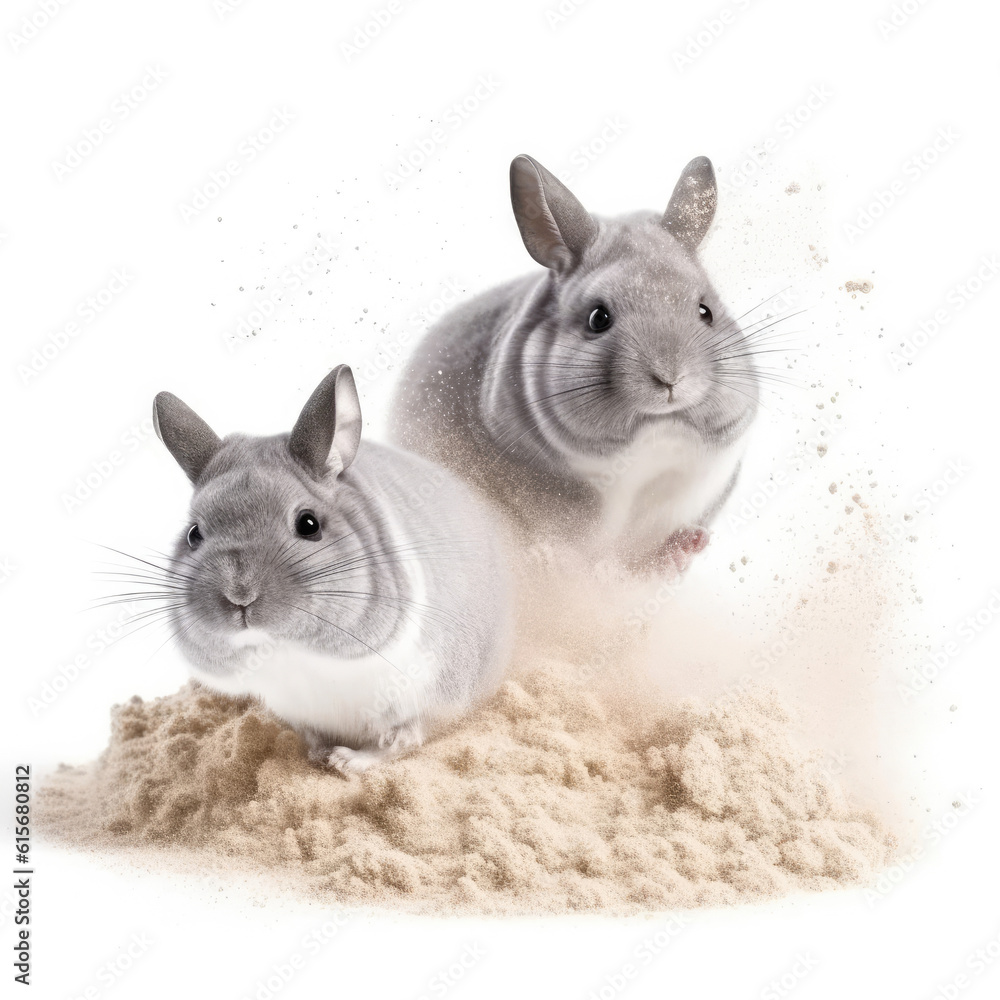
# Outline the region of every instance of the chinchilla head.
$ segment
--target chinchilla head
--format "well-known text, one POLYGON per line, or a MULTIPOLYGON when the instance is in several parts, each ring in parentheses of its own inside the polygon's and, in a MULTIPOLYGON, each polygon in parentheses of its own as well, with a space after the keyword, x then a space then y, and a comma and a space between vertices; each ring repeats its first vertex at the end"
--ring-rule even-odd
POLYGON ((351 369, 342 365, 329 374, 310 397, 291 433, 268 437, 231 435, 221 440, 196 413, 171 393, 159 393, 152 408, 157 433, 194 485, 188 521, 175 546, 170 572, 174 632, 187 658, 203 669, 218 675, 240 670, 250 652, 289 639, 322 651, 347 656, 364 654, 398 624, 391 602, 360 599, 358 595, 391 595, 398 589, 398 575, 382 551, 383 531, 370 497, 365 497, 352 468, 361 436, 361 413, 351 369))
POLYGON ((531 330, 523 346, 523 376, 528 389, 528 401, 561 435, 584 450, 600 451, 603 445, 624 443, 646 424, 672 417, 693 425, 704 437, 721 439, 746 423, 756 406, 757 380, 740 326, 716 292, 699 259, 697 251, 713 219, 718 197, 711 161, 701 156, 686 165, 663 214, 641 213, 615 219, 596 219, 562 183, 534 159, 521 155, 511 165, 511 191, 514 214, 528 253, 550 271, 543 295, 522 321, 531 330))

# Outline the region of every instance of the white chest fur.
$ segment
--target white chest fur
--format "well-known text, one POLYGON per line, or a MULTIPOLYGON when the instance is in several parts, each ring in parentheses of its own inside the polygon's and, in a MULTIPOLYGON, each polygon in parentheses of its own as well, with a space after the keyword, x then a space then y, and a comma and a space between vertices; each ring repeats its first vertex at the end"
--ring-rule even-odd
POLYGON ((254 636, 254 644, 245 646, 243 668, 222 677, 192 668, 193 675, 206 686, 232 695, 257 695, 270 709, 295 726, 310 727, 353 746, 401 721, 425 716, 434 684, 431 658, 421 646, 418 625, 410 626, 385 650, 350 659, 333 657, 293 642, 276 641, 261 632, 254 636))
MULTIPOLYGON (((242 666, 225 676, 207 672, 192 664, 192 675, 208 687, 230 695, 258 695, 270 709, 296 727, 310 727, 355 747, 403 722, 431 716, 438 670, 421 610, 426 602, 426 579, 419 559, 401 563, 408 589, 403 626, 385 647, 355 658, 338 657, 287 639, 276 639, 260 629, 239 632, 230 637, 231 646, 240 651, 242 666)), ((384 518, 395 545, 403 545, 407 540, 390 514, 384 518)))
POLYGON ((627 451, 608 458, 577 458, 572 461, 574 471, 594 484, 602 498, 602 534, 611 541, 627 540, 633 544, 656 546, 678 529, 698 525, 703 515, 723 493, 743 455, 744 445, 742 440, 718 449, 707 445, 692 432, 674 429, 652 428, 637 439, 627 451))

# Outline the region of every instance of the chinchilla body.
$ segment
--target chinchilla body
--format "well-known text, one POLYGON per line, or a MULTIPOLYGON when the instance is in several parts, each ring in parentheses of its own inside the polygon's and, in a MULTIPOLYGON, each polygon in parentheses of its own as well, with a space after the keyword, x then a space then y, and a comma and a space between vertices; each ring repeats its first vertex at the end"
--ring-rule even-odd
POLYGON ((547 270, 512 281, 459 305, 434 326, 416 350, 394 400, 392 427, 396 441, 454 469, 501 503, 531 535, 556 532, 602 553, 610 549, 629 562, 648 560, 676 533, 708 525, 735 483, 748 428, 757 410, 758 386, 752 357, 741 329, 713 287, 695 252, 715 212, 715 182, 708 160, 695 160, 686 168, 665 214, 639 213, 616 219, 593 218, 555 177, 528 157, 518 157, 512 166, 512 201, 525 246, 547 270))
POLYGON ((161 393, 154 409, 158 431, 194 484, 189 521, 173 552, 174 633, 195 678, 210 688, 232 695, 254 695, 303 733, 321 758, 344 771, 360 770, 383 755, 421 743, 427 725, 464 711, 496 684, 509 643, 508 582, 495 519, 464 483, 419 456, 360 440, 360 413, 349 368, 341 366, 317 389, 292 433, 268 437, 231 435, 221 440, 175 397, 161 393))

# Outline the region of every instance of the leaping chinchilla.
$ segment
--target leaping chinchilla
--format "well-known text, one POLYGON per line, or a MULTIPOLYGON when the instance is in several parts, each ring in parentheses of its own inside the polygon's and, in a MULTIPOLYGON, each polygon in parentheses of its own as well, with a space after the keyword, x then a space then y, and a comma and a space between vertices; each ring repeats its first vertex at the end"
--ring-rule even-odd
POLYGON ((715 290, 697 254, 714 216, 718 193, 710 160, 696 157, 684 169, 664 213, 642 212, 609 219, 592 216, 562 182, 532 158, 521 154, 510 167, 513 212, 528 253, 546 269, 501 285, 453 309, 429 331, 414 353, 395 396, 391 425, 395 442, 452 468, 502 504, 532 537, 554 532, 602 556, 610 553, 632 568, 657 571, 682 568, 708 541, 707 527, 735 485, 749 427, 758 408, 758 378, 748 338, 715 290))

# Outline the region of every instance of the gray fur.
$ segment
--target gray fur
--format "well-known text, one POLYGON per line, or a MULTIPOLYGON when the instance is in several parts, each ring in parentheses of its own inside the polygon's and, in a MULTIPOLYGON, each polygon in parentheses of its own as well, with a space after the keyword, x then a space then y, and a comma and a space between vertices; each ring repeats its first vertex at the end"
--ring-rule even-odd
MULTIPOLYGON (((404 633, 419 628, 422 670, 430 670, 433 683, 426 694, 412 703, 405 680, 410 663, 391 663, 401 680, 378 705, 344 721, 334 698, 329 707, 329 725, 322 724, 326 707, 307 702, 279 712, 301 728, 325 759, 344 770, 356 770, 386 752, 420 742, 423 724, 467 708, 496 682, 508 642, 507 583, 497 531, 488 512, 463 483, 422 458, 368 442, 359 443, 360 413, 350 369, 343 365, 326 377, 307 403, 292 433, 259 438, 236 434, 223 438, 196 478, 188 522, 173 551, 171 575, 178 593, 173 614, 174 633, 197 678, 228 693, 263 694, 252 658, 262 656, 258 643, 235 649, 233 640, 265 633, 273 646, 302 648, 329 659, 329 669, 385 654, 404 633), (303 510, 313 511, 322 523, 322 539, 316 542, 295 533, 296 516, 303 510), (197 524, 204 539, 192 550, 186 536, 191 524, 197 524), (411 577, 416 565, 423 575, 423 594, 415 594, 411 577), (321 444, 330 454, 324 463, 321 444)), ((186 461, 185 433, 203 439, 202 421, 192 422, 188 408, 162 404, 163 394, 157 397, 158 433, 186 461)), ((301 679, 288 676, 289 691, 301 679)))
MULTIPOLYGON (((579 463, 622 456, 645 433, 694 441, 709 456, 726 450, 744 434, 757 411, 757 377, 740 328, 720 298, 696 255, 714 214, 717 192, 711 163, 703 157, 691 161, 678 182, 665 213, 639 212, 613 220, 589 216, 565 186, 530 157, 518 156, 512 165, 512 204, 527 250, 548 269, 507 283, 458 306, 434 326, 417 349, 395 396, 391 423, 394 440, 463 474, 517 516, 529 533, 591 538, 605 502, 592 479, 579 473, 579 463), (605 334, 591 337, 587 318, 595 304, 607 305, 615 323, 605 334), (701 302, 715 314, 711 327, 700 317, 701 302)), ((708 501, 697 525, 705 525, 720 504, 708 501)), ((731 489, 739 459, 725 479, 731 489)))

